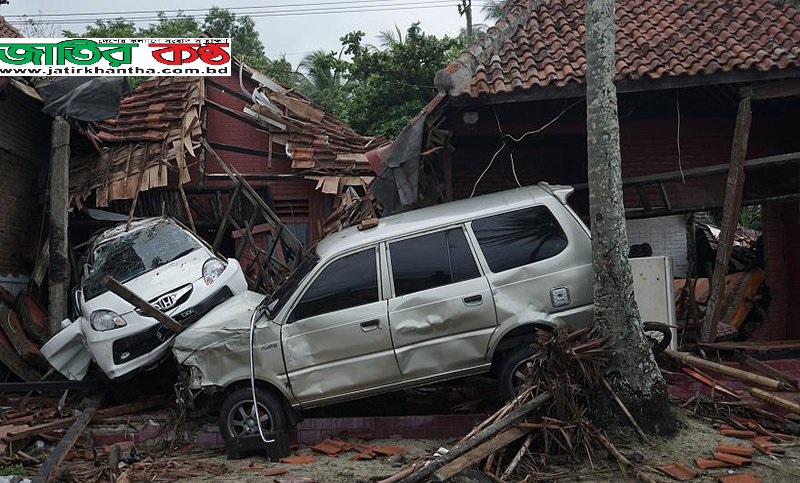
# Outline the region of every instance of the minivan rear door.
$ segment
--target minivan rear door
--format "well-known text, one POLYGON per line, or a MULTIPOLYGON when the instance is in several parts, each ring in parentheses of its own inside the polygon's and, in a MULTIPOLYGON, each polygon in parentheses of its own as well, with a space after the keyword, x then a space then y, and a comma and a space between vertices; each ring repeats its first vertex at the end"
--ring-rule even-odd
POLYGON ((394 241, 387 244, 390 263, 393 295, 388 304, 390 326, 398 363, 405 381, 485 366, 488 341, 496 326, 495 307, 490 287, 486 278, 481 273, 462 226, 453 228, 394 241))

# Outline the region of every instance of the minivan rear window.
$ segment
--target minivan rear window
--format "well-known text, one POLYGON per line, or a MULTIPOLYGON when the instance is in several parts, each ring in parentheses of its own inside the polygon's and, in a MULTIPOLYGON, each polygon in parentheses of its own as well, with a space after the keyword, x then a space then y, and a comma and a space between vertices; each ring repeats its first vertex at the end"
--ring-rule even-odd
POLYGON ((550 258, 562 252, 567 246, 568 242, 564 231, 548 208, 542 205, 492 216, 472 221, 472 228, 491 271, 496 273, 550 258))

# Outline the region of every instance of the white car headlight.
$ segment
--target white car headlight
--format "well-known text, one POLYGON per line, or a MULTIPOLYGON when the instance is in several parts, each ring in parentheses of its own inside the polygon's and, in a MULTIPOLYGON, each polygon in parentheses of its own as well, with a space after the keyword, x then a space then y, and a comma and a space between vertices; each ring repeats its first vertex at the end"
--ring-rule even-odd
POLYGON ((212 284, 224 271, 226 267, 225 263, 220 260, 216 258, 210 258, 204 263, 202 271, 204 282, 208 285, 212 284))
POLYGON ((92 312, 90 318, 91 327, 98 331, 106 331, 125 326, 128 325, 124 318, 115 312, 108 310, 99 310, 92 312))

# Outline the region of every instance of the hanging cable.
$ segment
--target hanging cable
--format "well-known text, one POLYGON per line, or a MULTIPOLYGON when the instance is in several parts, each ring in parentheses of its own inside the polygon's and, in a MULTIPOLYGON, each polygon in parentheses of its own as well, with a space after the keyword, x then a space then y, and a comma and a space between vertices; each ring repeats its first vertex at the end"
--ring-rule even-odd
POLYGON ((584 99, 579 99, 564 108, 556 117, 539 128, 535 130, 528 131, 522 134, 518 139, 511 135, 507 135, 507 137, 516 143, 520 142, 526 137, 533 134, 537 134, 541 132, 557 121, 567 112, 573 107, 578 104, 584 101, 584 99))
POLYGON ((680 139, 681 127, 681 117, 679 101, 679 90, 676 89, 676 101, 677 123, 677 130, 676 141, 677 147, 678 165, 682 180, 683 184, 687 184, 682 166, 681 153, 680 139))
POLYGON ((471 199, 474 195, 477 187, 481 180, 491 167, 495 159, 502 150, 506 147, 505 141, 502 145, 495 153, 492 157, 489 164, 487 166, 476 181, 471 192, 470 197, 471 199))
POLYGON ((255 323, 263 309, 260 306, 255 309, 250 321, 249 346, 250 379, 253 404, 253 408, 256 420, 256 423, 261 440, 265 443, 272 443, 276 440, 268 440, 265 435, 262 427, 260 415, 258 409, 258 401, 256 395, 255 374, 254 351, 254 339, 255 323))

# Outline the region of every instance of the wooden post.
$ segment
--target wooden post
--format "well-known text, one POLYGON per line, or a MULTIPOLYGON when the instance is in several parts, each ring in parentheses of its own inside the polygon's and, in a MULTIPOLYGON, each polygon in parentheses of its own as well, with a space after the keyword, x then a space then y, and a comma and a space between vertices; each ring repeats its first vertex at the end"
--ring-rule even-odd
POLYGON ((68 287, 69 281, 68 242, 68 221, 67 217, 68 203, 70 144, 70 125, 60 116, 54 119, 52 125, 49 195, 49 303, 48 311, 51 336, 61 329, 61 321, 67 317, 68 311, 68 287))
POLYGON ((106 275, 102 282, 106 288, 141 311, 143 315, 154 318, 166 327, 176 333, 182 332, 185 328, 171 317, 154 307, 149 303, 111 277, 106 275))
POLYGON ((50 454, 45 462, 39 470, 33 481, 45 483, 52 481, 58 477, 59 467, 70 451, 75 445, 82 434, 91 421, 96 412, 96 407, 89 407, 83 411, 67 432, 64 437, 50 454))
POLYGON ((748 96, 740 100, 736 123, 723 207, 723 214, 721 231, 716 252, 715 266, 709 289, 710 293, 704 321, 701 327, 700 340, 704 342, 713 342, 716 336, 717 328, 723 305, 725 280, 741 208, 744 179, 744 161, 746 156, 752 115, 751 110, 751 100, 748 96))

